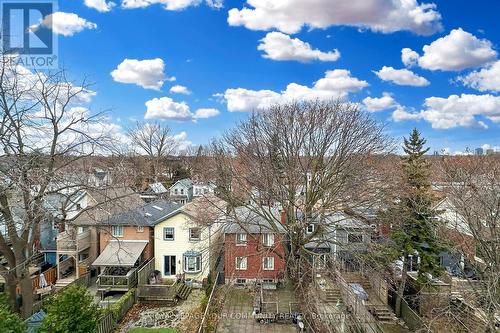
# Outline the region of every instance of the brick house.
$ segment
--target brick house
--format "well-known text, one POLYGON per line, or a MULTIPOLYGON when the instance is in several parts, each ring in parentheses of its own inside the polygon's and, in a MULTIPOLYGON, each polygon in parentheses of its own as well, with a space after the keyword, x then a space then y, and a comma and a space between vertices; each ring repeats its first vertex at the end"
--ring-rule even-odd
POLYGON ((285 270, 285 248, 286 244, 285 229, 281 223, 280 211, 269 209, 270 214, 265 218, 248 209, 249 208, 240 207, 236 209, 227 223, 224 234, 224 275, 226 283, 243 285, 257 282, 274 283, 283 279, 285 270))

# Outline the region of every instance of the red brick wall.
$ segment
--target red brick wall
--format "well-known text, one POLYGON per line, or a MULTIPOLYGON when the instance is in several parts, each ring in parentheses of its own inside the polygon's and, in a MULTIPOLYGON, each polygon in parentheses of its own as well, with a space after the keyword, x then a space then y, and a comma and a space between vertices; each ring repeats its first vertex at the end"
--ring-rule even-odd
POLYGON ((153 229, 149 227, 144 227, 144 232, 138 232, 136 226, 123 226, 123 237, 113 237, 111 234, 111 227, 103 227, 100 232, 100 252, 104 251, 105 247, 106 247, 110 240, 148 240, 149 242, 144 250, 144 260, 148 260, 154 257, 154 233, 153 229))
POLYGON ((224 244, 225 252, 225 279, 234 279, 238 278, 255 279, 270 279, 283 278, 285 267, 285 262, 284 258, 285 250, 282 235, 274 235, 274 245, 269 248, 262 246, 262 234, 251 234, 247 235, 247 244, 244 246, 236 245, 236 234, 225 234, 225 240, 224 244), (247 270, 236 270, 236 257, 247 257, 247 270), (274 270, 263 270, 263 257, 274 257, 274 270))

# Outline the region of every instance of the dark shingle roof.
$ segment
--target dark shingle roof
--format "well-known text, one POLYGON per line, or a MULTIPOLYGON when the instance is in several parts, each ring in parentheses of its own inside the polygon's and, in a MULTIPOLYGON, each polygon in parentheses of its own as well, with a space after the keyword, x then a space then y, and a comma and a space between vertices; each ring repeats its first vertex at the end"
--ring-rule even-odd
POLYGON ((227 223, 225 230, 225 234, 236 233, 285 233, 286 231, 280 221, 280 211, 272 208, 263 210, 260 214, 246 207, 235 208, 234 214, 230 214, 231 216, 226 217, 227 223))
POLYGON ((122 225, 153 226, 161 220, 182 207, 182 205, 164 200, 158 200, 132 210, 126 211, 122 213, 114 215, 107 219, 102 221, 102 224, 109 225, 122 225))

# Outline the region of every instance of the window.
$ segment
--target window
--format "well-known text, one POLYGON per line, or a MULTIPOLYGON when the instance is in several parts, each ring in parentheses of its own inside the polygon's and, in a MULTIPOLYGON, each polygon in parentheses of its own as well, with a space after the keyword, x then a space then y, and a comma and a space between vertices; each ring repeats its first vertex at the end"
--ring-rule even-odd
POLYGON ((205 194, 209 193, 209 189, 207 188, 206 188, 202 191, 204 191, 204 195, 205 194))
POLYGON ((189 240, 192 241, 196 241, 200 240, 201 236, 201 232, 200 228, 189 228, 189 240))
POLYGON ((314 224, 309 224, 308 226, 307 224, 306 230, 306 234, 310 234, 313 233, 315 228, 313 227, 315 227, 314 224))
POLYGON ((201 188, 196 188, 196 193, 197 195, 201 195, 202 194, 201 190, 202 192, 201 188))
POLYGON ((274 234, 273 234, 266 233, 262 235, 262 241, 263 245, 269 247, 274 245, 274 234))
POLYGON ((178 194, 178 190, 176 187, 174 190, 174 194, 178 195, 176 194, 178 194))
POLYGON ((246 270, 247 268, 247 258, 245 257, 236 257, 236 270, 246 270))
POLYGON ((184 194, 184 189, 181 189, 180 192, 182 194, 184 194))
POLYGON ((112 226, 111 228, 112 236, 117 237, 123 237, 123 226, 112 226))
POLYGON ((77 234, 81 234, 85 232, 86 231, 86 227, 78 226, 77 230, 77 234))
POLYGON ((87 253, 79 253, 78 256, 78 260, 81 262, 85 260, 89 257, 89 254, 87 253))
POLYGON ((241 285, 247 284, 246 283, 246 279, 242 279, 238 278, 240 279, 236 279, 236 284, 241 285))
POLYGON ((79 211, 81 210, 81 204, 77 203, 76 206, 76 210, 79 211))
POLYGON ((174 239, 174 228, 170 227, 165 227, 164 230, 164 240, 169 241, 173 241, 174 239))
POLYGON ((274 257, 264 257, 263 260, 263 270, 274 270, 274 257))
POLYGON ((176 275, 176 256, 164 256, 164 274, 165 276, 176 275))
POLYGON ((184 272, 192 273, 196 273, 201 272, 202 262, 201 254, 197 256, 184 256, 184 272))
POLYGON ((137 226, 137 232, 144 232, 144 226, 137 226))
POLYGON ((348 234, 348 242, 351 243, 361 243, 363 240, 363 238, 361 234, 348 234))
POLYGON ((246 245, 247 241, 247 234, 245 233, 238 233, 236 236, 236 245, 246 245))

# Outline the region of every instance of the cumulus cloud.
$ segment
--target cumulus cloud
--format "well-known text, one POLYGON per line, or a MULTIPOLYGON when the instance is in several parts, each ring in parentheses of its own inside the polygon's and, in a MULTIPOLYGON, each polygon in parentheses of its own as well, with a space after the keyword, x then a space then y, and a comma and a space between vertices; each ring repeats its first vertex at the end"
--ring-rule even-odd
POLYGON ((408 112, 404 110, 396 110, 393 115, 393 119, 397 121, 422 119, 428 122, 436 129, 446 129, 458 127, 475 127, 486 128, 489 126, 483 121, 478 118, 485 118, 495 123, 500 123, 500 96, 487 95, 462 94, 460 95, 451 95, 447 98, 435 97, 426 98, 424 105, 424 110, 417 112, 408 112))
POLYGON ((423 77, 422 77, 407 69, 395 69, 392 67, 384 66, 378 71, 373 71, 381 80, 386 81, 390 81, 398 85, 416 86, 420 87, 429 85, 431 83, 423 77))
POLYGON ((176 102, 172 99, 168 97, 162 97, 160 98, 154 98, 146 102, 146 110, 145 119, 162 119, 182 121, 194 121, 197 119, 202 119, 217 116, 220 112, 216 109, 211 109, 207 108, 199 109, 193 114, 190 110, 189 105, 185 102, 176 102))
POLYGON ((183 94, 187 95, 191 94, 191 92, 187 87, 180 85, 175 85, 170 88, 170 92, 172 93, 183 94))
POLYGON ((118 65, 116 69, 111 72, 111 75, 116 82, 134 84, 142 87, 146 89, 160 90, 165 80, 169 80, 164 74, 165 65, 163 60, 159 58, 145 60, 129 59, 122 60, 124 61, 118 65))
POLYGON ((331 51, 325 52, 312 48, 310 44, 297 38, 292 38, 289 36, 280 32, 270 32, 262 39, 261 39, 257 49, 264 52, 263 57, 269 59, 281 61, 288 60, 293 60, 303 62, 308 62, 313 60, 326 61, 336 61, 340 56, 340 52, 336 49, 331 51))
POLYGON ((350 71, 343 69, 336 69, 326 72, 324 77, 315 82, 312 87, 305 86, 295 83, 288 84, 285 90, 278 92, 270 90, 251 90, 243 88, 235 88, 227 89, 222 95, 227 104, 228 111, 233 112, 248 112, 265 109, 271 105, 293 100, 313 100, 318 99, 322 100, 346 97, 348 93, 358 91, 369 85, 366 81, 351 76, 350 71))
POLYGON ((112 8, 116 6, 116 3, 110 1, 102 0, 85 0, 84 3, 87 7, 96 9, 97 11, 102 12, 109 12, 112 8))
POLYGON ((288 34, 297 33, 304 26, 311 28, 326 28, 330 26, 351 26, 383 33, 389 33, 404 30, 413 32, 422 35, 429 35, 442 29, 441 24, 441 16, 433 3, 424 3, 420 4, 415 0, 373 0, 369 1, 363 0, 316 0, 313 5, 309 0, 282 0, 278 2, 266 0, 247 0, 248 7, 240 9, 234 8, 229 10, 228 23, 233 26, 243 26, 252 30, 266 30, 275 29, 288 34))
MULTIPOLYGON (((202 0, 122 0, 122 7, 127 9, 144 8, 153 5, 157 4, 162 5, 164 9, 173 11, 178 10, 182 10, 188 7, 192 6, 196 6, 203 2, 202 0)), ((209 6, 215 8, 222 8, 223 4, 223 0, 206 0, 205 3, 209 6)))
MULTIPOLYGON (((447 35, 436 40, 430 44, 423 47, 423 55, 418 57, 418 65, 423 68, 431 70, 454 71, 459 71, 468 68, 479 67, 495 59, 498 53, 493 49, 492 44, 489 40, 483 39, 479 39, 470 33, 459 28, 453 30, 447 35)), ((415 52, 410 49, 406 49, 405 53, 415 56, 415 52)))
POLYGON ((371 112, 375 112, 384 110, 396 107, 400 106, 399 105, 389 93, 385 92, 384 92, 382 96, 378 98, 374 97, 367 97, 362 101, 365 109, 371 112))
POLYGON ((37 30, 35 29, 45 28, 52 29, 53 32, 67 37, 73 35, 86 29, 96 29, 97 25, 85 19, 80 17, 76 14, 72 13, 60 12, 55 12, 45 17, 40 24, 30 27, 31 30, 37 30))
POLYGON ((500 59, 494 63, 478 71, 474 71, 465 76, 460 77, 457 79, 467 86, 476 89, 480 91, 491 91, 500 92, 500 59))
POLYGON ((201 108, 197 110, 196 111, 193 117, 195 119, 201 119, 210 118, 216 116, 220 114, 219 110, 214 108, 201 108))
POLYGON ((403 64, 408 67, 414 66, 414 65, 418 64, 419 54, 409 48, 403 48, 401 52, 401 56, 403 64))

